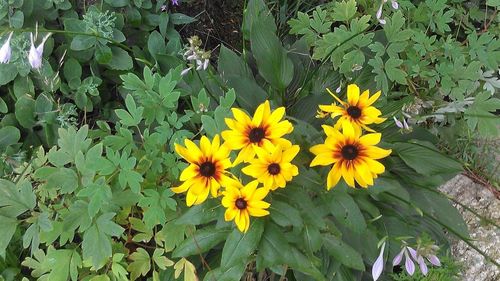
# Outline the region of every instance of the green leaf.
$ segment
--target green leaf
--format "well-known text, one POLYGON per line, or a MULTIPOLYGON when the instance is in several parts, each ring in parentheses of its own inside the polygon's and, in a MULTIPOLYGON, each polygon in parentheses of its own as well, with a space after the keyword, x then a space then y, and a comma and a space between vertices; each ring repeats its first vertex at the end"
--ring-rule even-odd
POLYGON ((462 170, 460 163, 455 160, 450 158, 435 150, 419 144, 398 142, 394 144, 393 150, 398 154, 405 163, 419 173, 426 176, 457 173, 462 170))
POLYGON ((13 62, 8 64, 0 64, 0 86, 6 85, 7 84, 15 79, 18 74, 18 71, 16 66, 13 62))
POLYGON ((274 200, 270 207, 270 215, 271 219, 279 225, 284 227, 292 225, 296 227, 302 227, 303 223, 300 213, 297 209, 286 203, 281 201, 274 200))
POLYGON ((174 222, 178 225, 197 225, 207 223, 216 220, 218 216, 216 211, 214 211, 216 204, 213 200, 206 202, 202 205, 196 205, 190 208, 183 214, 174 222))
POLYGON ((20 10, 16 10, 9 18, 10 27, 17 29, 21 29, 23 27, 24 21, 24 13, 20 10))
POLYGON ((226 269, 222 269, 221 267, 213 269, 206 274, 203 280, 206 281, 211 281, 215 280, 220 281, 229 281, 240 280, 244 273, 245 273, 246 265, 245 263, 238 263, 231 267, 226 269))
POLYGON ((361 255, 350 246, 341 240, 334 236, 330 235, 323 235, 323 245, 330 255, 345 266, 358 270, 364 271, 365 269, 364 263, 361 255))
POLYGON ((112 54, 112 58, 111 60, 108 64, 112 69, 119 70, 127 70, 132 68, 133 67, 133 63, 132 58, 128 53, 128 52, 118 47, 112 45, 111 50, 112 54))
POLYGON ((5 260, 6 249, 8 245, 16 230, 18 223, 16 219, 0 215, 0 226, 1 224, 0 231, 0 257, 4 258, 5 260))
POLYGON ((267 268, 285 263, 285 258, 291 255, 291 248, 286 239, 283 238, 283 235, 277 225, 268 222, 265 226, 265 230, 259 245, 259 249, 256 261, 256 266, 257 271, 261 271, 265 268, 267 268))
POLYGON ((357 10, 356 4, 356 0, 347 0, 349 1, 335 2, 332 15, 331 16, 334 21, 349 21, 355 14, 357 10))
POLYGON ((265 80, 278 90, 283 92, 293 79, 294 67, 292 62, 275 33, 270 30, 268 26, 264 26, 262 22, 255 22, 252 28, 250 36, 251 48, 258 67, 259 73, 265 80))
POLYGON ((158 32, 157 31, 153 31, 149 36, 148 41, 148 50, 152 57, 156 59, 157 54, 165 54, 166 52, 165 40, 162 35, 158 32))
POLYGON ((149 272, 151 268, 151 264, 150 257, 147 251, 142 248, 137 248, 137 251, 131 254, 129 258, 133 261, 128 265, 127 269, 131 274, 131 281, 135 280, 139 277, 142 276, 146 276, 149 272))
POLYGON ((226 242, 222 251, 221 266, 221 270, 224 271, 240 263, 245 263, 247 259, 257 247, 261 239, 264 228, 264 224, 263 220, 258 219, 251 223, 248 233, 241 233, 238 229, 234 229, 232 233, 227 238, 226 242))
POLYGON ((0 179, 0 215, 11 217, 16 217, 21 214, 29 210, 33 209, 36 205, 36 197, 34 193, 30 182, 22 180, 16 185, 9 181, 4 179, 0 179))
POLYGON ((229 232, 229 230, 225 229, 218 229, 206 227, 204 229, 197 231, 192 235, 188 237, 176 248, 172 254, 172 257, 176 258, 185 257, 198 254, 203 253, 209 250, 226 239, 229 232))
POLYGON ((331 212, 338 221, 346 226, 353 231, 357 233, 363 232, 366 228, 366 223, 364 217, 361 212, 358 206, 351 196, 344 191, 339 188, 337 188, 329 193, 330 197, 326 200, 329 202, 329 207, 331 212))
POLYGON ((165 270, 166 268, 174 265, 174 262, 164 256, 165 251, 164 249, 160 249, 156 248, 154 252, 152 258, 154 262, 161 270, 165 270))
POLYGON ((0 150, 2 150, 6 148, 11 145, 16 144, 20 139, 20 131, 16 127, 10 126, 6 126, 1 128, 0 129, 0 150))
POLYGON ((87 35, 76 35, 73 39, 70 46, 72 50, 79 51, 87 50, 88 49, 94 46, 97 42, 97 40, 95 36, 87 35))
POLYGON ((18 99, 15 104, 15 115, 20 125, 26 128, 31 129, 35 124, 35 101, 31 95, 25 94, 18 99))
POLYGON ((63 71, 65 77, 67 81, 70 81, 74 79, 80 79, 82 74, 82 68, 80 64, 77 60, 73 58, 69 58, 64 64, 63 71))
POLYGON ((407 73, 399 68, 403 62, 404 61, 400 59, 396 59, 391 57, 385 63, 384 69, 386 73, 388 78, 392 81, 395 81, 401 84, 406 85, 407 83, 406 81, 407 73))
POLYGON ((112 256, 111 239, 112 236, 118 237, 124 230, 124 229, 111 220, 115 214, 113 213, 108 213, 101 215, 91 227, 84 232, 82 246, 83 259, 91 262, 93 269, 97 270, 103 267, 106 263, 108 258, 112 256))

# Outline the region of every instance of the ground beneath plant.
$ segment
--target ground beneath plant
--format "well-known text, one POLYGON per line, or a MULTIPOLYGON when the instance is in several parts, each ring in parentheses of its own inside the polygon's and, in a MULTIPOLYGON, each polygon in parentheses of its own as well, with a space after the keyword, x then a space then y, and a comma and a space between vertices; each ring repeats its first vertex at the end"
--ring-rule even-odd
POLYGON ((197 19, 197 21, 182 27, 180 31, 182 38, 188 38, 194 35, 198 36, 203 40, 205 50, 211 50, 216 58, 221 44, 235 51, 241 51, 242 47, 242 41, 241 28, 243 16, 244 0, 194 0, 192 1, 184 2, 180 5, 173 8, 173 12, 178 12, 197 19))
MULTIPOLYGON (((484 186, 463 175, 459 175, 439 188, 443 193, 447 194, 459 202, 472 209, 483 216, 493 221, 498 225, 500 224, 500 202, 490 190, 484 186)), ((463 265, 462 280, 467 281, 495 281, 500 280, 500 269, 492 263, 487 261, 483 256, 462 241, 453 241, 451 249, 453 257, 463 265)), ((471 242, 498 263, 500 263, 500 229, 493 225, 483 221, 472 213, 457 205, 455 207, 459 210, 468 226, 471 238, 475 241, 471 242)))

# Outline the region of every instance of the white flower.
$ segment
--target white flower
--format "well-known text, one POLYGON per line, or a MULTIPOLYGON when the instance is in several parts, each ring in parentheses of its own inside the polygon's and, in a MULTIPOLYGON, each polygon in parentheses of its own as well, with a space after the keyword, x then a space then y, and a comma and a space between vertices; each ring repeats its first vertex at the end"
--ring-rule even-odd
POLYGON ((10 41, 13 34, 13 32, 11 32, 8 37, 7 39, 0 49, 0 63, 6 64, 4 63, 9 63, 11 56, 12 50, 10 45, 10 41))
POLYGON ((393 9, 397 10, 399 7, 399 5, 397 1, 395 0, 391 0, 391 2, 393 9))
POLYGON ((190 67, 185 69, 181 72, 181 76, 183 76, 187 74, 192 68, 193 67, 190 67))
POLYGON ((384 258, 383 260, 385 246, 385 242, 384 242, 381 247, 381 249, 378 257, 374 263, 372 267, 372 276, 374 281, 376 281, 380 276, 383 270, 384 264, 384 258))
POLYGON ((36 39, 36 34, 34 39, 33 33, 30 34, 31 42, 31 47, 29 52, 28 59, 30 64, 33 69, 40 69, 42 65, 44 44, 51 34, 51 33, 47 34, 43 39, 41 43, 36 47, 35 48, 34 42, 36 39))

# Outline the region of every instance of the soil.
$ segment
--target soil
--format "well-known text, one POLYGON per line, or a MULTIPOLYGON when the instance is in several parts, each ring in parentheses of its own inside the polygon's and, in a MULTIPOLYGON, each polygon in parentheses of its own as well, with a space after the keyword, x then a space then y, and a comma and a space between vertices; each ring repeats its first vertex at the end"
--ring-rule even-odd
POLYGON ((241 27, 243 16, 244 0, 194 0, 192 1, 179 1, 179 6, 172 7, 172 12, 178 12, 196 18, 196 22, 184 26, 179 29, 182 38, 188 38, 194 35, 198 35, 203 41, 206 50, 211 50, 215 57, 217 57, 219 48, 221 44, 235 51, 241 51, 242 47, 242 42, 241 27))

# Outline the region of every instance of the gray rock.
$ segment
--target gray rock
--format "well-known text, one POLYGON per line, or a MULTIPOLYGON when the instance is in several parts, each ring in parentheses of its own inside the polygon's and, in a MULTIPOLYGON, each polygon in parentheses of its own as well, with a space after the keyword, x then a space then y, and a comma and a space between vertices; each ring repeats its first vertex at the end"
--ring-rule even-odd
MULTIPOLYGON (((498 224, 500 224, 500 202, 488 189, 481 185, 477 184, 467 177, 462 175, 458 175, 444 185, 440 187, 441 191, 447 194, 459 202, 498 224)), ((500 269, 492 263, 487 261, 484 257, 461 240, 452 241, 451 251, 454 258, 463 265, 462 280, 467 281, 495 281, 500 280, 500 269)), ((477 216, 458 205, 454 206, 459 210, 468 226, 474 245, 486 253, 500 264, 500 230, 495 226, 481 221, 477 216)))

